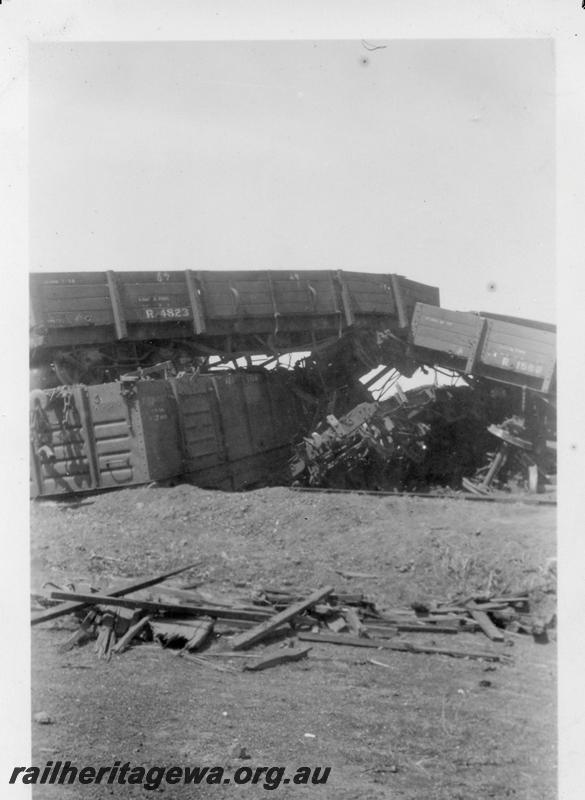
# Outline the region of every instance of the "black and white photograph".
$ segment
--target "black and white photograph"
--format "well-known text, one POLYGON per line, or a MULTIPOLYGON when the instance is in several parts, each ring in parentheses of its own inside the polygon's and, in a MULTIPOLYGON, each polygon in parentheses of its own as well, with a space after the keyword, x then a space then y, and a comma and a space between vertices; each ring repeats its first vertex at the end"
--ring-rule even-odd
POLYGON ((26 439, 16 461, 26 463, 26 484, 17 491, 26 521, 28 583, 19 585, 21 669, 30 679, 28 709, 17 715, 31 747, 4 769, 7 796, 52 800, 112 797, 220 798, 311 795, 339 800, 553 800, 572 796, 559 768, 559 647, 565 647, 559 612, 559 544, 576 538, 562 518, 564 450, 580 451, 580 430, 570 431, 559 407, 559 223, 567 209, 558 189, 562 61, 554 33, 483 35, 392 35, 390 25, 358 26, 335 33, 214 35, 215 28, 170 36, 75 36, 76 16, 64 20, 65 34, 30 36, 26 46, 26 322, 18 349, 26 382, 19 405, 26 439))

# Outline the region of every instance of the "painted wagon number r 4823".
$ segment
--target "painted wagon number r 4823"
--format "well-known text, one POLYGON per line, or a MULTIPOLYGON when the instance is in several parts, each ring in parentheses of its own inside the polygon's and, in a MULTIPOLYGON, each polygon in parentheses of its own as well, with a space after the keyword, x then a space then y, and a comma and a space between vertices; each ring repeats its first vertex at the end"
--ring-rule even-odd
POLYGON ((188 308, 185 307, 181 308, 169 308, 155 309, 149 308, 145 309, 145 314, 147 319, 176 319, 187 318, 190 316, 190 312, 188 308))

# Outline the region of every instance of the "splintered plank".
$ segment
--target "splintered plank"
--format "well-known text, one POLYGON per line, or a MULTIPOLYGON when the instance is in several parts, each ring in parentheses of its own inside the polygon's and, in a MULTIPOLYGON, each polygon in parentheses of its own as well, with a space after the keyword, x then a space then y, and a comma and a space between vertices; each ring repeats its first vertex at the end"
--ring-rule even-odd
POLYGON ((390 638, 394 637, 398 634, 399 630, 397 626, 386 625, 382 626, 370 625, 369 622, 365 629, 365 633, 358 638, 368 638, 371 636, 375 638, 390 638))
POLYGON ((51 597, 55 599, 62 599, 68 597, 82 605, 94 605, 141 609, 153 614, 158 613, 200 617, 207 616, 214 618, 223 618, 244 620, 255 622, 274 618, 262 611, 249 611, 223 607, 219 608, 211 606, 199 606, 158 602, 111 595, 68 593, 70 592, 52 592, 51 597))
POLYGON ((59 652, 66 652, 83 643, 86 639, 90 637, 90 633, 98 614, 97 610, 91 609, 86 615, 82 621, 77 631, 65 642, 59 647, 59 652))
MULTIPOLYGON (((194 568, 197 564, 190 564, 188 566, 149 578, 143 578, 136 582, 130 583, 110 592, 110 597, 121 597, 151 586, 161 583, 168 578, 194 568)), ((63 599, 71 598, 71 602, 66 602, 31 617, 31 625, 35 625, 47 621, 66 615, 78 610, 88 604, 84 602, 75 601, 70 594, 65 594, 63 599)))
POLYGON ((147 615, 141 619, 127 630, 127 631, 117 642, 112 649, 115 653, 121 654, 128 648, 131 642, 136 636, 150 621, 151 617, 147 615))
POLYGON ((298 633, 297 638, 302 641, 308 641, 350 646, 365 647, 394 650, 404 652, 445 655, 453 657, 490 660, 491 661, 508 661, 512 659, 506 654, 500 654, 476 650, 463 650, 431 646, 415 645, 405 641, 400 642, 385 640, 370 639, 345 635, 302 633, 298 633))
POLYGON ((469 601, 467 604, 468 612, 481 628, 488 638, 493 641, 504 641, 504 635, 503 631, 496 627, 490 619, 485 611, 478 609, 477 604, 473 601, 469 601))
POLYGON ((278 653, 273 653, 263 658, 259 661, 251 665, 245 665, 243 670, 250 671, 260 671, 283 663, 296 662, 306 657, 312 648, 309 646, 298 648, 291 648, 281 649, 278 653))
POLYGON ((339 633, 348 628, 346 620, 341 616, 326 622, 327 627, 335 633, 339 633))
POLYGON ((300 613, 314 605, 329 595, 333 592, 333 587, 327 586, 316 591, 306 598, 290 606, 259 625, 252 628, 251 630, 237 636, 231 641, 231 650, 237 650, 244 649, 253 645, 262 639, 280 625, 291 620, 300 613))
POLYGON ((213 630, 214 626, 214 620, 204 620, 199 624, 198 628, 192 637, 187 642, 181 651, 181 653, 198 649, 205 641, 213 630))
POLYGON ((366 635, 366 628, 360 620, 356 611, 352 608, 343 608, 342 614, 347 623, 352 634, 359 636, 363 636, 366 635))
POLYGON ((99 632, 95 647, 98 657, 109 661, 111 657, 112 647, 116 644, 115 628, 116 616, 115 612, 108 610, 102 616, 99 628, 99 632))

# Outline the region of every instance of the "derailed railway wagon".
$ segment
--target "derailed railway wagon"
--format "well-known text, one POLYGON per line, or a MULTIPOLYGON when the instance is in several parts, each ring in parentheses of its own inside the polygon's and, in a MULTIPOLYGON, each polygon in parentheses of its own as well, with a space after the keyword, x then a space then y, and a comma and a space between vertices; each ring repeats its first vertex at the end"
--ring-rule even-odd
POLYGON ((52 273, 31 275, 31 495, 42 496, 107 489, 159 481, 186 480, 208 488, 237 489, 291 481, 286 464, 295 444, 312 431, 323 415, 347 414, 354 405, 374 400, 359 378, 374 368, 409 376, 419 367, 443 367, 475 386, 504 384, 515 413, 526 418, 537 439, 554 416, 556 334, 554 326, 500 315, 454 311, 439 307, 439 289, 398 276, 339 271, 283 271, 187 272, 130 272, 52 273), (291 369, 274 368, 283 353, 308 351, 310 355, 291 369), (255 355, 264 356, 260 365, 252 360, 255 355), (221 364, 234 368, 222 373, 221 364))
POLYGON ((374 342, 377 330, 405 339, 416 302, 439 303, 439 289, 398 276, 327 270, 200 272, 189 271, 40 273, 30 275, 31 313, 31 494, 38 496, 120 487, 181 477, 203 486, 238 489, 286 480, 285 470, 292 443, 304 434, 315 411, 315 394, 347 384, 368 358, 353 341, 356 330, 374 342), (301 350, 324 354, 325 380, 319 364, 312 376, 308 371, 301 381, 279 370, 253 371, 251 357, 256 354, 275 359, 279 354, 301 350), (245 357, 249 370, 224 374, 210 370, 210 361, 230 363, 245 357), (160 363, 170 366, 163 380, 152 380, 160 363))
MULTIPOLYGON (((477 495, 487 494, 501 471, 503 483, 508 476, 525 482, 531 491, 543 491, 556 472, 556 329, 554 325, 503 315, 455 311, 417 302, 405 346, 410 361, 422 367, 446 368, 453 377, 462 376, 466 383, 439 391, 433 384, 405 395, 401 390, 384 402, 363 402, 340 418, 328 413, 308 436, 298 443, 291 461, 291 475, 302 484, 319 486, 344 485, 359 482, 372 488, 402 489, 421 483, 463 488, 477 495), (493 449, 497 450, 487 466, 482 463, 493 449)), ((385 375, 393 369, 384 367, 379 374, 385 375)))
POLYGON ((288 375, 278 372, 227 372, 165 380, 127 380, 89 386, 79 385, 32 392, 31 429, 31 496, 36 497, 126 487, 153 482, 168 482, 179 478, 204 487, 234 490, 285 482, 290 446, 302 429, 305 412, 301 401, 290 389, 288 375))
POLYGON ((416 303, 411 325, 411 342, 417 361, 451 369, 459 373, 523 388, 544 395, 554 394, 556 381, 556 327, 550 324, 502 315, 454 311, 423 303, 416 303))
POLYGON ((439 289, 396 275, 372 274, 333 270, 197 272, 189 271, 36 273, 30 275, 31 315, 31 363, 35 389, 61 384, 100 383, 118 379, 125 372, 169 360, 178 368, 218 355, 228 360, 242 356, 312 350, 319 344, 340 338, 348 329, 407 331, 416 302, 439 305, 439 289))

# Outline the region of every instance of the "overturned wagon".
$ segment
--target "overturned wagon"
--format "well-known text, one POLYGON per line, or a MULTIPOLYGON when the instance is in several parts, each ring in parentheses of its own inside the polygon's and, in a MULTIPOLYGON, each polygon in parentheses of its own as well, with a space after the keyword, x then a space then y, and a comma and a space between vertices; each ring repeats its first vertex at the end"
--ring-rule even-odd
POLYGON ((241 489, 282 481, 285 477, 291 442, 300 434, 304 413, 301 401, 290 389, 287 375, 280 373, 239 373, 214 374, 165 380, 131 380, 88 386, 80 385, 33 392, 31 424, 31 496, 36 497, 115 488, 182 478, 208 488, 241 489))

